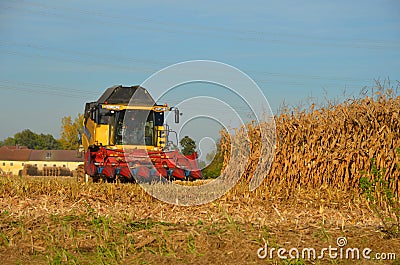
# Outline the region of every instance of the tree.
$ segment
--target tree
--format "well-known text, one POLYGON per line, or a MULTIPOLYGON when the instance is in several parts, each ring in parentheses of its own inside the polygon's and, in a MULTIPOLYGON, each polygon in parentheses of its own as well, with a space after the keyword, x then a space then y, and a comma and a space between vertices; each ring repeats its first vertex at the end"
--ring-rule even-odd
POLYGON ((186 155, 190 155, 194 153, 196 148, 196 146, 195 141, 188 136, 185 136, 185 137, 181 139, 180 144, 182 148, 182 154, 186 155))
POLYGON ((0 143, 0 146, 12 146, 16 145, 15 140, 13 137, 9 137, 7 138, 0 143))
POLYGON ((26 129, 22 131, 15 134, 14 136, 15 144, 22 145, 27 147, 31 149, 35 149, 36 145, 37 145, 38 135, 30 130, 28 129, 26 129))
POLYGON ((221 172, 223 164, 224 158, 223 154, 221 150, 221 146, 220 139, 217 144, 217 150, 214 150, 210 153, 206 155, 206 159, 209 163, 210 160, 211 162, 207 167, 203 167, 202 173, 204 178, 215 178, 219 176, 221 172))
POLYGON ((50 134, 41 134, 37 136, 37 139, 36 144, 34 149, 45 150, 56 150, 61 148, 61 146, 58 140, 57 140, 50 134))
POLYGON ((83 121, 83 115, 78 113, 78 116, 74 119, 73 123, 71 116, 67 116, 62 118, 61 135, 60 143, 62 148, 62 149, 69 150, 73 150, 78 149, 79 145, 79 133, 82 133, 83 121))
POLYGON ((3 141, 2 141, 1 145, 10 146, 18 145, 25 146, 31 149, 46 150, 50 150, 59 149, 60 147, 59 143, 52 135, 48 134, 47 135, 43 134, 37 134, 28 129, 22 131, 15 134, 14 137, 9 137, 3 141))

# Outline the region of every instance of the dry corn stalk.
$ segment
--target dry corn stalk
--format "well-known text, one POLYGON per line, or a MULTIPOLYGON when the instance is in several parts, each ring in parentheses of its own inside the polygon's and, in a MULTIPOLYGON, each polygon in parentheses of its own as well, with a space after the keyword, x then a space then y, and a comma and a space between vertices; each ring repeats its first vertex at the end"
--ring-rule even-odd
MULTIPOLYGON (((400 97, 394 98, 388 98, 383 96, 376 100, 369 97, 357 100, 350 100, 332 107, 308 111, 298 111, 290 114, 285 113, 275 117, 277 141, 274 161, 264 183, 270 186, 282 186, 288 188, 296 188, 300 187, 313 189, 322 187, 338 187, 358 190, 361 173, 369 170, 371 166, 371 159, 375 157, 377 168, 386 169, 384 177, 389 183, 390 187, 395 194, 400 195, 400 171, 395 166, 400 162, 395 149, 400 146, 400 97)), ((250 149, 249 159, 245 161, 235 161, 234 163, 241 164, 246 163, 246 170, 241 176, 248 180, 255 174, 267 174, 261 170, 256 171, 258 163, 268 163, 269 159, 264 159, 268 154, 261 154, 261 138, 260 128, 268 132, 263 138, 273 137, 270 126, 264 122, 258 125, 252 124, 246 124, 247 134, 245 128, 240 128, 232 137, 226 132, 221 132, 221 150, 224 155, 223 169, 229 169, 224 173, 228 176, 234 167, 229 160, 231 152, 231 141, 249 141, 250 149)), ((262 164, 260 168, 268 168, 267 164, 262 164)))

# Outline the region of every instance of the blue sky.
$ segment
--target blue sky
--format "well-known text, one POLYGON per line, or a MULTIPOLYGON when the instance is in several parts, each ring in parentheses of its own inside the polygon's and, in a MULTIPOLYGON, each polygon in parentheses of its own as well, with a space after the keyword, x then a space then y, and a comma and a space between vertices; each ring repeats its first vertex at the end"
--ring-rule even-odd
POLYGON ((346 89, 348 96, 357 96, 363 86, 371 87, 376 79, 400 80, 400 1, 237 1, 143 1, 28 1, 1 1, 0 6, 0 96, 2 108, 0 115, 0 140, 27 128, 39 133, 50 133, 59 138, 61 118, 65 116, 74 116, 83 110, 85 102, 96 100, 107 87, 117 84, 130 85, 139 84, 153 73, 169 65, 183 61, 200 59, 220 61, 241 69, 257 82, 269 101, 274 112, 284 102, 295 105, 311 96, 319 100, 337 98, 346 89))

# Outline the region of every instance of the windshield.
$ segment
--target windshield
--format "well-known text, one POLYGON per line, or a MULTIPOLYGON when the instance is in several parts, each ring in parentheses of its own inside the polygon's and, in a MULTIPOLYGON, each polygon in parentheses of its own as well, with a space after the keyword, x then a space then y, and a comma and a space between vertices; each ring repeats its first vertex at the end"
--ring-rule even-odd
POLYGON ((154 146, 154 112, 146 110, 125 110, 117 113, 116 118, 116 123, 115 144, 120 145, 120 144, 129 145, 143 145, 154 146))

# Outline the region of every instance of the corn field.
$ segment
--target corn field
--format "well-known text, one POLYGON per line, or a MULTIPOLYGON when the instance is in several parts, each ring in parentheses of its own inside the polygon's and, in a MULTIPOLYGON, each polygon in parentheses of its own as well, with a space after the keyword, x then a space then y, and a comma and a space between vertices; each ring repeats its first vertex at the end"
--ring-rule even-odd
POLYGON ((270 149, 267 141, 267 148, 261 149, 261 139, 271 139, 275 137, 271 123, 263 122, 258 125, 249 124, 237 131, 235 135, 231 137, 227 132, 221 132, 221 150, 225 157, 223 167, 225 175, 234 174, 238 167, 243 167, 244 163, 234 166, 229 161, 233 146, 232 142, 246 142, 250 151, 250 155, 246 165, 246 169, 242 175, 248 182, 252 176, 264 180, 264 185, 272 189, 291 190, 298 188, 312 189, 337 187, 341 189, 350 190, 359 189, 359 181, 371 168, 374 158, 377 168, 385 170, 384 177, 394 194, 400 196, 400 171, 396 168, 399 163, 399 157, 396 153, 396 148, 400 147, 400 97, 381 95, 376 98, 367 97, 360 99, 348 100, 344 103, 316 110, 312 107, 308 110, 287 112, 275 117, 276 130, 275 157, 271 166, 268 161, 272 161, 270 149), (258 163, 261 167, 257 168, 258 163))

